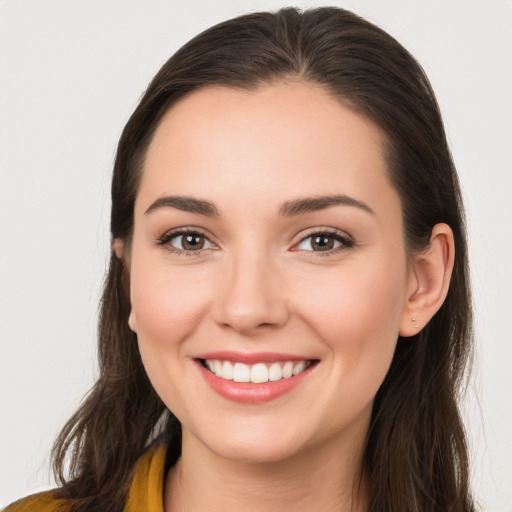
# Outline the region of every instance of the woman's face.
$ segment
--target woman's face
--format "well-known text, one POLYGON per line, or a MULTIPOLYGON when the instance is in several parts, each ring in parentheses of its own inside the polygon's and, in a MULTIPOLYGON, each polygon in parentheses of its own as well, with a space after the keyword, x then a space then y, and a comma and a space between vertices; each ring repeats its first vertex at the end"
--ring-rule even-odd
POLYGON ((182 423, 185 438, 229 460, 275 461, 324 444, 361 443, 366 435, 373 399, 389 367, 414 281, 406 263, 400 202, 387 177, 382 134, 371 122, 342 106, 320 88, 300 81, 266 86, 255 92, 209 87, 186 96, 165 115, 148 150, 135 207, 135 228, 129 263, 132 311, 129 324, 137 334, 143 362, 155 390, 182 423))

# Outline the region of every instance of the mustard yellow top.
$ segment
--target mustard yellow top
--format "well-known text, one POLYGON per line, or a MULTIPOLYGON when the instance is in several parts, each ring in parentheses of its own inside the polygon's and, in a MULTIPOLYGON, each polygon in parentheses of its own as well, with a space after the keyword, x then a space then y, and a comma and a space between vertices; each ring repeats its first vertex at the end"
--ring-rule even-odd
MULTIPOLYGON (((122 512, 163 512, 163 488, 166 452, 166 445, 161 445, 146 452, 137 463, 132 481, 130 486, 126 504, 122 512)), ((71 506, 64 500, 55 498, 56 491, 47 491, 24 498, 8 506, 3 512, 69 512, 71 506)))

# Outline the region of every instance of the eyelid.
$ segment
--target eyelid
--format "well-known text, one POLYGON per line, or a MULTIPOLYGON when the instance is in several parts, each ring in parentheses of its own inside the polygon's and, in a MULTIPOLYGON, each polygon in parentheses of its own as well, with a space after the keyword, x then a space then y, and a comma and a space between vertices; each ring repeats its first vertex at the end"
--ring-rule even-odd
MULTIPOLYGON (((220 246, 212 240, 212 237, 207 234, 206 230, 195 226, 183 226, 185 227, 174 228, 169 230, 165 232, 159 237, 158 237, 155 245, 164 246, 168 245, 173 238, 189 234, 198 234, 204 237, 216 250, 220 246)), ((181 251, 177 248, 173 247, 171 248, 176 251, 181 251)), ((202 251, 207 249, 198 249, 198 251, 202 251)), ((182 251, 186 251, 184 248, 182 251)))
POLYGON ((291 250, 296 251, 301 251, 320 254, 326 254, 338 252, 342 250, 350 249, 355 246, 355 241, 352 236, 347 233, 336 228, 328 227, 314 227, 316 228, 311 228, 302 233, 298 241, 294 243, 291 250), (341 246, 330 250, 322 251, 309 251, 302 249, 298 249, 297 246, 298 246, 309 238, 313 237, 315 235, 326 235, 334 238, 342 244, 341 246))

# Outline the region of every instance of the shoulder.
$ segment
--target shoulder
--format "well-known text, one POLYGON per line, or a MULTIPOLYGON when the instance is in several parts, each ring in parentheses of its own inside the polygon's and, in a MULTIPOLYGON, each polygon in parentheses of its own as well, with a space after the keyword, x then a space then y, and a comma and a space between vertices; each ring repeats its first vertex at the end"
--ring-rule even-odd
POLYGON ((48 491, 28 496, 11 504, 1 511, 3 512, 70 512, 70 504, 56 497, 56 491, 48 491))
POLYGON ((165 463, 167 450, 165 445, 159 445, 151 447, 139 460, 134 472, 129 490, 126 505, 124 512, 140 512, 144 511, 163 512, 163 486, 165 474, 165 463))
MULTIPOLYGON (((124 512, 142 512, 146 511, 157 512, 163 512, 163 484, 165 473, 166 454, 167 450, 165 445, 156 445, 148 449, 138 460, 132 476, 124 512)), ((57 497, 58 489, 28 496, 17 501, 8 506, 0 512, 72 512, 71 502, 57 497)))

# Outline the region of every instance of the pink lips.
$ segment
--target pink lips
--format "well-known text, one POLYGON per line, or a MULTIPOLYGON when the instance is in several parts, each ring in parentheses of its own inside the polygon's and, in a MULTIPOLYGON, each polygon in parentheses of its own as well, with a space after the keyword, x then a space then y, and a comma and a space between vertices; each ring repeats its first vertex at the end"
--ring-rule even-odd
POLYGON ((197 359, 225 360, 235 362, 241 362, 247 364, 255 364, 259 362, 270 363, 280 361, 293 361, 310 360, 307 358, 290 354, 266 352, 261 352, 248 354, 229 351, 219 351, 215 352, 210 352, 198 355, 197 359))
POLYGON ((256 404, 271 401, 293 390, 307 378, 316 364, 312 365, 301 373, 289 378, 271 382, 257 383, 246 382, 242 383, 224 379, 217 376, 204 367, 201 361, 206 359, 239 362, 251 365, 258 363, 270 363, 282 361, 303 361, 310 360, 296 355, 272 353, 259 353, 247 354, 224 351, 200 354, 196 359, 198 369, 209 386, 218 394, 233 401, 249 404, 256 404))

